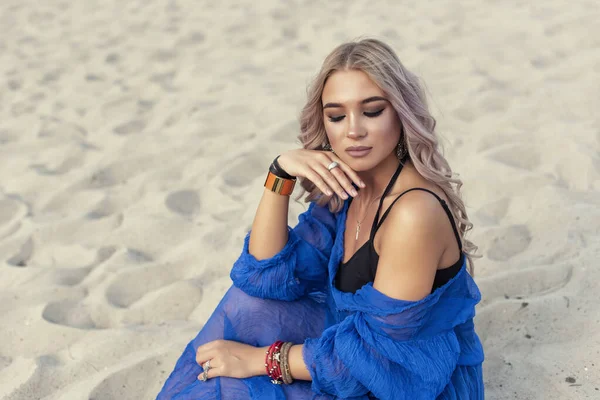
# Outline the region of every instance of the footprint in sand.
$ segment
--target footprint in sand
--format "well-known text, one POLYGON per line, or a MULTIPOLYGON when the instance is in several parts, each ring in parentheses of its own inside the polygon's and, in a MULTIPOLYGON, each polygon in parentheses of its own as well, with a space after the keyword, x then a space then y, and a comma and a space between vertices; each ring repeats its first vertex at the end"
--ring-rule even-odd
POLYGON ((30 165, 30 169, 31 168, 41 175, 48 176, 54 176, 63 175, 83 165, 84 161, 83 157, 81 152, 76 152, 79 154, 72 154, 65 158, 56 168, 51 168, 44 164, 34 164, 30 165))
POLYGON ((57 82, 65 72, 65 70, 60 68, 49 71, 47 72, 46 72, 39 81, 40 85, 44 86, 57 82))
POLYGON ((108 102, 101 107, 101 114, 104 119, 118 123, 124 123, 131 119, 134 116, 138 115, 138 111, 143 110, 148 106, 131 96, 125 96, 116 100, 108 102))
POLYGON ((175 47, 184 46, 194 46, 205 42, 206 37, 204 33, 199 31, 194 31, 187 34, 176 43, 175 47))
POLYGON ((526 250, 529 246, 532 239, 530 231, 526 225, 513 225, 504 228, 498 229, 489 246, 487 253, 487 257, 495 261, 506 261, 518 254, 526 250))
POLYGON ((92 220, 105 218, 117 212, 117 206, 107 197, 103 198, 94 208, 85 215, 85 218, 92 220))
POLYGON ((152 157, 139 157, 141 158, 123 160, 99 169, 88 178, 86 178, 79 182, 74 189, 101 189, 114 186, 125 183, 130 179, 139 175, 146 173, 157 166, 152 157))
POLYGON ((139 250, 128 248, 126 251, 126 258, 130 263, 137 264, 141 264, 150 262, 154 261, 154 258, 150 255, 140 250, 139 250))
POLYGON ((54 280, 57 285, 68 286, 75 286, 81 283, 95 267, 102 264, 111 258, 116 253, 117 249, 113 246, 108 246, 106 247, 102 247, 97 250, 95 260, 85 267, 77 268, 65 268, 53 269, 52 272, 54 276, 54 280))
MULTIPOLYGON (((219 226, 215 228, 206 233, 202 238, 202 242, 210 249, 216 251, 220 251, 226 248, 230 245, 232 237, 231 236, 231 228, 228 226, 219 225, 219 226)), ((232 220, 228 221, 232 223, 232 220)))
MULTIPOLYGON (((261 153, 257 151, 250 154, 241 155, 232 161, 227 169, 222 172, 222 178, 227 186, 237 188, 247 186, 256 177, 262 174, 266 164, 268 166, 268 165, 263 158, 257 154, 261 153), (243 174, 239 172, 243 170, 243 174)), ((215 172, 216 175, 219 172, 215 172)))
POLYGON ((150 61, 163 62, 169 62, 174 60, 177 56, 177 52, 172 49, 167 48, 165 49, 160 49, 153 53, 150 57, 150 61))
POLYGON ((47 321, 56 324, 82 329, 95 329, 96 325, 90 315, 88 308, 78 301, 72 300, 66 300, 62 301, 49 303, 44 309, 41 316, 47 321))
POLYGON ((61 269, 54 268, 51 272, 54 276, 54 281, 57 285, 66 286, 75 286, 81 283, 89 274, 93 268, 91 267, 85 267, 81 268, 59 268, 61 269))
POLYGON ((97 250, 97 254, 95 264, 97 265, 103 263, 109 259, 115 254, 116 250, 117 249, 113 246, 105 246, 107 247, 102 247, 97 250))
POLYGON ((38 137, 43 138, 49 137, 54 138, 61 138, 70 139, 79 138, 87 136, 87 130, 82 126, 78 124, 53 117, 45 117, 38 133, 38 137))
POLYGON ((105 188, 117 185, 119 182, 119 180, 111 167, 107 167, 99 170, 94 173, 89 179, 86 186, 90 189, 98 189, 105 188))
POLYGON ((146 126, 146 122, 142 120, 132 120, 119 125, 113 128, 113 132, 121 136, 128 135, 136 133, 142 133, 146 126))
POLYGON ((540 156, 536 149, 532 146, 524 144, 514 145, 500 148, 491 152, 488 156, 492 159, 511 167, 532 171, 540 166, 540 156))
POLYGON ((17 91, 18 90, 22 87, 23 83, 23 80, 21 79, 9 79, 7 83, 8 88, 13 91, 17 91))
POLYGON ((475 216, 483 223, 489 225, 496 225, 500 223, 502 219, 506 216, 510 202, 510 198, 506 197, 498 199, 497 201, 485 204, 481 207, 475 212, 475 216))
POLYGON ((555 294, 570 283, 573 275, 573 266, 568 264, 557 264, 500 274, 487 278, 479 278, 478 285, 484 297, 478 307, 476 321, 478 334, 484 343, 489 337, 497 338, 499 330, 511 331, 515 338, 522 338, 531 339, 531 335, 522 335, 519 330, 526 331, 526 324, 531 323, 531 317, 542 312, 552 310, 556 318, 561 318, 557 313, 568 312, 569 304, 568 297, 555 294), (528 311, 534 313, 528 315, 528 311), (497 317, 504 314, 502 318, 497 317))
POLYGON ((119 308, 127 308, 140 299, 147 293, 153 291, 170 284, 178 279, 178 274, 173 271, 172 267, 163 265, 154 266, 138 267, 133 270, 127 270, 119 273, 108 287, 105 294, 109 303, 119 308))
POLYGON ((176 73, 175 71, 170 71, 172 72, 160 73, 154 74, 150 76, 149 81, 158 84, 164 91, 171 92, 176 91, 177 88, 173 85, 173 81, 175 77, 176 73))
POLYGON ((31 236, 21 247, 18 253, 9 258, 7 261, 8 264, 17 267, 26 267, 33 254, 34 248, 34 244, 31 236))
POLYGON ((186 320, 199 305, 202 304, 203 292, 202 286, 197 286, 188 281, 179 281, 169 285, 147 293, 123 312, 123 316, 121 322, 128 325, 133 324, 156 324, 171 320, 186 320))
POLYGON ((121 59, 120 55, 116 53, 109 53, 105 58, 105 62, 108 64, 117 64, 121 59))
POLYGON ((191 216, 197 213, 200 208, 200 202, 199 197, 196 191, 190 190, 181 190, 176 192, 170 193, 165 200, 165 204, 168 209, 173 212, 185 216, 191 216))
POLYGON ((492 276, 478 279, 478 282, 481 292, 485 294, 479 306, 483 308, 493 303, 506 300, 521 300, 548 294, 556 291, 562 288, 569 283, 572 278, 573 265, 562 263, 560 264, 534 267, 523 270, 512 270, 508 273, 504 273, 500 272, 492 276))
POLYGON ((99 383, 92 391, 89 395, 89 400, 103 400, 124 399, 131 398, 132 395, 139 399, 154 398, 160 389, 160 383, 164 382, 168 376, 173 362, 168 353, 160 356, 156 356, 139 362, 127 368, 121 369, 110 374, 99 383))

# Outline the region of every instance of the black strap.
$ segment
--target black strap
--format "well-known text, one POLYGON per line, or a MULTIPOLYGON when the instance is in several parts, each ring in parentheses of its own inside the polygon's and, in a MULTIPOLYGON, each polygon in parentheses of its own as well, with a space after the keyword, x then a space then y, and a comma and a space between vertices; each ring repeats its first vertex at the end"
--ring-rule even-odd
POLYGON ((437 194, 430 190, 425 188, 412 188, 403 192, 399 195, 396 198, 388 208, 381 219, 378 224, 375 225, 375 223, 378 219, 379 211, 378 209, 376 220, 375 218, 374 224, 375 232, 372 232, 371 240, 373 239, 376 232, 382 224, 385 219, 391 210, 396 201, 400 199, 403 195, 411 191, 416 190, 420 190, 428 192, 432 194, 440 202, 450 221, 456 239, 460 250, 462 253, 462 244, 455 221, 446 202, 441 198, 437 194))
POLYGON ((376 215, 372 224, 370 235, 370 240, 373 240, 377 228, 376 225, 379 218, 379 214, 383 203, 383 201, 397 179, 404 166, 407 156, 405 156, 400 162, 395 172, 384 191, 383 195, 380 199, 376 215))

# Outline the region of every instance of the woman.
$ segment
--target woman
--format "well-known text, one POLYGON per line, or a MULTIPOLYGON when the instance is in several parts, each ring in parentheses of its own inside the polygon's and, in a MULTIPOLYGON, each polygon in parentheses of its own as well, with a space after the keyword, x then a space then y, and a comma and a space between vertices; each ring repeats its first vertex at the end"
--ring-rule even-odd
POLYGON ((378 40, 368 39, 341 45, 328 56, 309 91, 308 101, 301 115, 301 140, 303 148, 282 153, 271 165, 252 229, 245 238, 242 253, 232 268, 231 277, 234 283, 197 337, 188 345, 157 398, 162 399, 335 399, 483 399, 482 369, 483 351, 472 322, 480 294, 467 269, 472 272, 472 252, 477 248, 463 236, 472 227, 458 193, 462 182, 453 178, 449 165, 439 152, 434 119, 428 112, 425 97, 417 78, 405 68, 391 49, 378 40), (287 226, 288 202, 297 177, 301 178, 310 205, 293 229, 287 226))

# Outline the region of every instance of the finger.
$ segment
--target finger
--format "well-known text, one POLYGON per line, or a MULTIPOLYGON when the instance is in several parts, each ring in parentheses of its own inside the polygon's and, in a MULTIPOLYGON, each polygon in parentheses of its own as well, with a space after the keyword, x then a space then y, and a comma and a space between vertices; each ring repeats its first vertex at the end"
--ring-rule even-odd
MULTIPOLYGON (((214 368, 211 366, 206 375, 206 380, 208 380, 221 376, 220 370, 222 369, 218 368, 214 368)), ((203 372, 199 374, 197 378, 199 380, 204 381, 203 377, 205 376, 204 372, 203 372)))
POLYGON ((329 196, 333 196, 333 191, 332 189, 318 172, 311 168, 309 168, 307 172, 304 173, 305 177, 311 181, 321 192, 329 196))
MULTIPOLYGON (((196 353, 196 360, 197 364, 202 366, 206 361, 214 359, 217 355, 215 350, 213 346, 209 346, 207 350, 206 345, 203 346, 199 347, 196 353)), ((211 363, 212 365, 212 360, 211 363)))
POLYGON ((338 183, 345 191, 347 193, 353 196, 357 196, 358 193, 352 184, 352 182, 347 174, 341 169, 342 165, 340 162, 338 166, 329 170, 326 169, 329 174, 335 178, 338 183))
POLYGON ((325 166, 321 165, 316 165, 314 168, 318 174, 322 176, 325 181, 338 195, 344 199, 348 199, 348 193, 353 194, 354 189, 347 178, 341 176, 344 175, 342 171, 337 171, 337 176, 334 175, 333 170, 338 169, 338 167, 334 168, 330 171, 325 166), (351 188, 344 188, 342 184, 349 186, 351 188))
POLYGON ((315 168, 325 179, 328 182, 329 186, 334 188, 342 198, 347 198, 343 193, 347 193, 353 196, 357 196, 358 194, 352 183, 350 175, 354 176, 358 187, 364 187, 362 181, 358 176, 356 172, 354 171, 338 157, 332 154, 331 157, 324 157, 323 159, 324 163, 315 168), (339 165, 330 169, 329 168, 333 160, 339 165), (335 180, 333 185, 330 180, 335 180), (344 170, 349 171, 348 174, 344 170))
POLYGON ((208 367, 208 369, 211 369, 220 367, 219 359, 220 358, 216 357, 207 360, 199 364, 202 368, 203 369, 205 369, 205 367, 208 367))
POLYGON ((338 162, 339 166, 341 169, 346 175, 349 178, 360 187, 363 188, 366 186, 365 184, 360 178, 356 172, 345 163, 337 156, 336 155, 332 155, 332 159, 337 162, 338 162))

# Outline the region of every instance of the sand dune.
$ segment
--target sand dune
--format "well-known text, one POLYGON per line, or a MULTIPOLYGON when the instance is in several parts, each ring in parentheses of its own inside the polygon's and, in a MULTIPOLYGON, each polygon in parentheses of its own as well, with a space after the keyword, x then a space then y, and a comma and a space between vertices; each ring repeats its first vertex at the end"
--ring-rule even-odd
MULTIPOLYGON (((598 300, 600 243, 600 37, 597 27, 600 11, 598 1, 567 2, 555 0, 533 5, 512 1, 361 2, 267 1, 224 2, 157 0, 131 1, 58 1, 4 0, 0 6, 0 302, 0 398, 5 399, 154 399, 185 345, 203 325, 230 284, 229 273, 256 210, 268 165, 279 152, 297 146, 298 114, 305 98, 305 87, 326 54, 341 42, 364 34, 383 39, 395 48, 404 63, 425 80, 449 161, 464 181, 464 198, 475 227, 470 236, 484 257, 476 262, 476 279, 484 295, 475 321, 487 355, 484 369, 488 399, 600 399, 600 309, 598 300)), ((295 224, 303 206, 292 202, 289 224, 295 224)))

